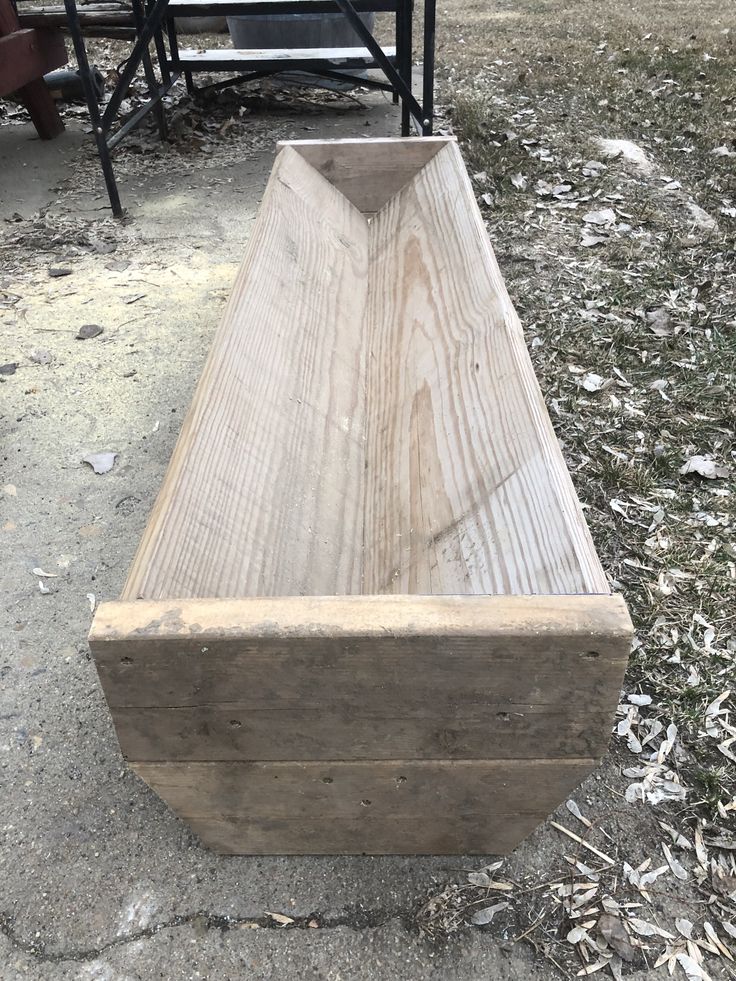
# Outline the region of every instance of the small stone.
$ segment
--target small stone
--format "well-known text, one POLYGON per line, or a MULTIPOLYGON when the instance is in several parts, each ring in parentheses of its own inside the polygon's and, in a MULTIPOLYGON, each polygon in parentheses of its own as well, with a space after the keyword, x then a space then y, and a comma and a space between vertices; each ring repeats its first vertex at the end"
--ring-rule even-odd
POLYGON ((623 139, 598 139, 598 145, 606 158, 622 158, 627 162, 635 166, 644 175, 652 174, 654 170, 652 162, 642 148, 630 141, 623 139))
POLYGON ((86 324, 81 326, 75 338, 80 340, 90 339, 98 336, 103 333, 103 328, 96 324, 86 324))
POLYGON ((53 360, 53 356, 47 349, 39 349, 34 351, 30 355, 30 360, 35 363, 41 365, 49 364, 53 360))

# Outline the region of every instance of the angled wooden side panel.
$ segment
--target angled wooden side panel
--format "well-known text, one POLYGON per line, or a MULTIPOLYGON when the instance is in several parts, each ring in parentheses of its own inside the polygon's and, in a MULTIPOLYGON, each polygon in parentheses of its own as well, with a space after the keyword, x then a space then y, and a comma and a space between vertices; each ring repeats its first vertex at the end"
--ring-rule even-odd
POLYGON ((371 349, 367 362, 367 447, 365 540, 372 545, 366 556, 364 592, 514 594, 607 593, 609 589, 586 526, 526 351, 522 329, 500 276, 457 146, 452 142, 441 149, 371 221, 369 320, 371 349))
POLYGON ((124 598, 202 597, 360 592, 361 556, 355 544, 361 540, 364 408, 361 374, 362 319, 367 287, 367 224, 365 218, 290 147, 278 155, 244 260, 123 593, 124 598))
POLYGON ((455 138, 443 137, 416 137, 400 139, 360 139, 292 141, 278 145, 294 149, 318 172, 341 192, 357 209, 366 214, 377 212, 445 146, 455 138))

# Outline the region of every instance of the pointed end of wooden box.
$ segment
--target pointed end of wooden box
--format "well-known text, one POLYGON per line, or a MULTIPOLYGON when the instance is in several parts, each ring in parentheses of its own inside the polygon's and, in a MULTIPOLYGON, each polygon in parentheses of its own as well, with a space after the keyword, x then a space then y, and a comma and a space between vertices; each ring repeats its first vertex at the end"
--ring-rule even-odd
POLYGON ((283 141, 278 144, 279 151, 286 147, 292 148, 345 196, 363 214, 375 214, 439 152, 448 145, 456 142, 455 137, 417 137, 412 138, 358 139, 299 141, 283 141))

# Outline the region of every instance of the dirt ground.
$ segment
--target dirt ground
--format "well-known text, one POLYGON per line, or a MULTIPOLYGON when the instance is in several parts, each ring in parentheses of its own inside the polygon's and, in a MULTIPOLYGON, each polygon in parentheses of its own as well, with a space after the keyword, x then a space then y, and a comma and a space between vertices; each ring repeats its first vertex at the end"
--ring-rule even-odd
POLYGON ((143 129, 116 164, 128 219, 113 221, 81 113, 70 113, 63 138, 42 146, 15 109, 0 117, 0 406, 2 424, 0 595, 0 978, 116 980, 257 978, 546 979, 589 973, 637 978, 736 978, 733 723, 729 690, 734 678, 733 377, 736 348, 736 97, 735 16, 716 3, 608 5, 512 0, 492 5, 452 0, 440 8, 438 31, 440 128, 458 134, 509 290, 524 322, 531 354, 603 561, 631 608, 638 633, 610 756, 554 818, 578 840, 546 822, 508 860, 442 858, 223 858, 209 853, 124 766, 85 640, 95 602, 118 595, 173 447, 256 212, 277 139, 397 134, 398 111, 383 97, 272 93, 195 108, 182 96, 170 110, 173 141, 166 149, 143 129), (118 454, 110 472, 98 476, 81 458, 102 451, 118 454), (85 324, 103 328, 83 341, 75 337, 85 324), (485 925, 472 924, 473 915, 496 906, 485 925))

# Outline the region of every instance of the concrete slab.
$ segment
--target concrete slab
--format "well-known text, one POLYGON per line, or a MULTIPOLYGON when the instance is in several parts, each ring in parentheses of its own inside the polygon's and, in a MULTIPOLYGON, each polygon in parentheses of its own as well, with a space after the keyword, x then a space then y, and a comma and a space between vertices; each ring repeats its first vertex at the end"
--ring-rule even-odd
POLYGON ((90 141, 79 124, 68 124, 65 132, 55 139, 48 141, 39 138, 31 123, 0 126, 0 221, 18 213, 27 219, 35 212, 49 205, 57 197, 54 188, 68 177, 72 161, 78 158, 81 148, 90 141))

